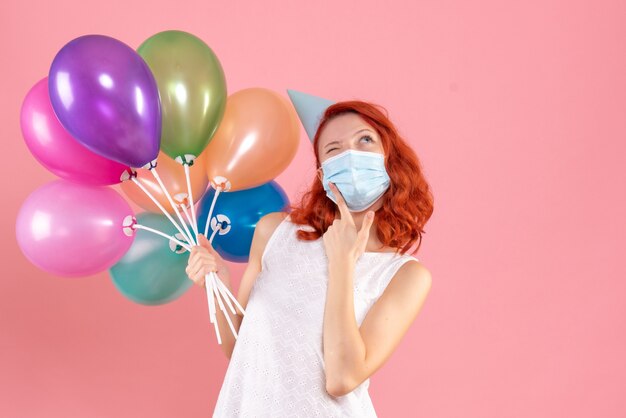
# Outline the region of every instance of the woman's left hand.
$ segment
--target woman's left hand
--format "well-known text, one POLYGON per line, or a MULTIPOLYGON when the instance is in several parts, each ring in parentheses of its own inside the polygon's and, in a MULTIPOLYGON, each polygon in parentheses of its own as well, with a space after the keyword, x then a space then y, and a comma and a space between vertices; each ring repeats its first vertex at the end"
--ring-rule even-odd
POLYGON ((338 207, 341 214, 341 219, 336 218, 323 235, 323 240, 327 256, 330 264, 350 262, 353 266, 365 250, 369 238, 370 228, 374 219, 374 211, 369 211, 364 218, 361 228, 357 231, 356 225, 352 216, 343 197, 336 186, 332 182, 328 184, 336 198, 338 207))

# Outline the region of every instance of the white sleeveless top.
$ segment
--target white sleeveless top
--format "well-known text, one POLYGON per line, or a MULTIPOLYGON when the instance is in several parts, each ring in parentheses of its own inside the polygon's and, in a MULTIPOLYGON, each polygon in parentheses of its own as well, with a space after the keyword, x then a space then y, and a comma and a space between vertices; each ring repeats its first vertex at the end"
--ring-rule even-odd
MULTIPOLYGON (((334 397, 326 393, 323 351, 323 320, 327 288, 327 259, 322 238, 312 241, 299 241, 296 236, 297 229, 313 230, 310 226, 295 225, 287 216, 277 227, 267 242, 262 258, 262 268, 252 288, 228 368, 215 407, 213 417, 360 417, 377 417, 368 392, 369 378, 345 396, 334 397)), ((379 297, 396 272, 406 261, 419 259, 407 254, 399 255, 394 253, 366 252, 356 262, 354 280, 355 317, 359 326, 370 308, 379 297)))

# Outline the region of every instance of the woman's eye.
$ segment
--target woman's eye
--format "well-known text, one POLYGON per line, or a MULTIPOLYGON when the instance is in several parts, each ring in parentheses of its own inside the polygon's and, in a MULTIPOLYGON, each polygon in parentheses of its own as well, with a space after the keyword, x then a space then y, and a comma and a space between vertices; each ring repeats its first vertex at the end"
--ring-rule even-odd
POLYGON ((332 148, 328 150, 327 150, 326 154, 327 152, 327 154, 333 151, 339 149, 337 148, 332 148))
POLYGON ((373 140, 371 136, 369 135, 365 135, 360 138, 362 140, 367 138, 369 140, 367 141, 365 142, 373 142, 373 140))

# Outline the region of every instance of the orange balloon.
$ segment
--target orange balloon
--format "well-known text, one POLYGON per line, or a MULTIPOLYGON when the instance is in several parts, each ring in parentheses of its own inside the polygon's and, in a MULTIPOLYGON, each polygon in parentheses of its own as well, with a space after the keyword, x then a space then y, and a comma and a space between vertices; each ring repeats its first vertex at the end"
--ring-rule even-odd
POLYGON ((227 98, 225 113, 215 133, 205 151, 207 155, 207 175, 213 185, 225 184, 224 190, 234 191, 258 186, 272 180, 286 168, 293 159, 298 149, 300 130, 297 113, 289 101, 276 92, 263 88, 247 88, 234 93, 227 98))
MULTIPOLYGON (((184 167, 162 151, 158 153, 156 170, 175 203, 188 203, 188 191, 184 167)), ((194 203, 198 202, 206 191, 208 184, 208 179, 206 175, 206 167, 207 161, 206 152, 202 152, 190 167, 190 179, 194 203)), ((161 189, 156 179, 148 169, 137 169, 137 176, 138 180, 171 215, 175 213, 165 194, 161 189)), ((142 190, 139 186, 129 179, 121 183, 121 190, 135 203, 148 211, 158 213, 163 213, 142 190)))

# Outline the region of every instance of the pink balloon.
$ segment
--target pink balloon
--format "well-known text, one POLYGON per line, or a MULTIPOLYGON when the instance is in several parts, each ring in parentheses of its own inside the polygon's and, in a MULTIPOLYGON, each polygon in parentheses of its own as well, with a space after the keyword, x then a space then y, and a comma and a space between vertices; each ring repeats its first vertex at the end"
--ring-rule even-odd
POLYGON ((125 234, 129 231, 124 222, 134 214, 127 202, 114 190, 105 186, 88 186, 61 179, 45 184, 33 192, 24 202, 17 217, 16 228, 17 242, 25 256, 34 264, 45 271, 61 276, 72 277, 87 276, 107 269, 117 262, 128 250, 134 238, 134 233, 125 234))
POLYGON ((24 139, 33 156, 47 169, 60 177, 84 184, 95 185, 107 185, 120 183, 122 174, 130 168, 120 163, 103 157, 91 151, 69 134, 61 124, 53 110, 48 91, 48 78, 45 77, 33 86, 24 99, 21 110, 21 127, 24 139))

